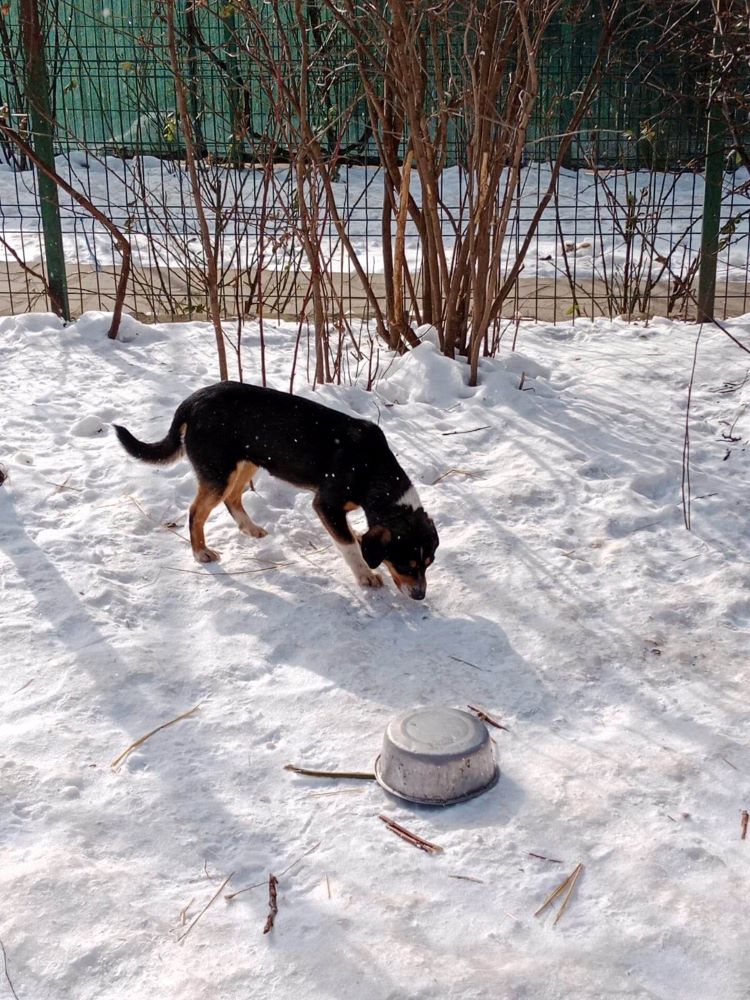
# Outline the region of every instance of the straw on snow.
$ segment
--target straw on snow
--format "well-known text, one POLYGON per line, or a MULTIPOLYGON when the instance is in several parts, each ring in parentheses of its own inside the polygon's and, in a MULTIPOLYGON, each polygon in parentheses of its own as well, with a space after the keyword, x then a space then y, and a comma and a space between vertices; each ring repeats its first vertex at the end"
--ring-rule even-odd
POLYGON ((192 717, 195 713, 199 711, 200 703, 194 707, 194 708, 159 726, 142 736, 131 744, 111 762, 111 768, 116 769, 123 764, 132 752, 144 743, 155 734, 187 718, 192 717))

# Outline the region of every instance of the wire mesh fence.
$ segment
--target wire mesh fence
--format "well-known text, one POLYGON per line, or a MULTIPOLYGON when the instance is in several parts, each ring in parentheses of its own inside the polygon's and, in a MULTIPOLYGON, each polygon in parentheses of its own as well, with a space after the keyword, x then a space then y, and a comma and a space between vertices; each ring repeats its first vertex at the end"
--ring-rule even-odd
MULTIPOLYGON (((296 319, 312 312, 310 225, 327 275, 326 305, 330 319, 373 316, 373 297, 388 297, 393 236, 383 217, 392 181, 385 166, 352 39, 323 2, 255 4, 252 23, 241 3, 189 2, 176 7, 177 42, 200 171, 201 195, 219 265, 221 309, 226 316, 276 315, 296 319), (330 191, 318 177, 301 182, 299 171, 299 114, 274 97, 273 88, 300 74, 308 58, 305 117, 330 167, 330 191)), ((562 5, 546 28, 538 62, 538 93, 525 136, 523 161, 514 180, 503 252, 509 267, 531 225, 534 233, 501 314, 542 319, 603 315, 694 314, 706 201, 707 86, 685 62, 660 57, 652 19, 609 51, 607 67, 553 178, 552 165, 561 150, 573 107, 597 58, 598 7, 562 5), (535 213, 550 182, 555 193, 536 224, 535 213)), ((77 0, 46 0, 40 10, 56 173, 110 219, 132 246, 133 262, 125 306, 142 318, 198 318, 207 311, 205 246, 200 241, 200 216, 190 184, 162 2, 115 0, 94 8, 77 0)), ((50 261, 39 174, 30 159, 6 136, 0 144, 0 313, 49 308, 50 261)), ((454 4, 457 35, 449 33, 431 49, 426 104, 434 109, 433 135, 447 122, 439 180, 439 227, 447 258, 458 253, 472 191, 466 163, 471 156, 472 129, 445 96, 462 58, 461 4, 454 4)), ((121 259, 116 240, 80 202, 60 188, 57 197, 70 312, 113 307, 121 259)), ((729 155, 734 140, 727 134, 722 145, 714 310, 719 316, 748 311, 748 171, 729 155)), ((11 0, 0 7, 0 120, 34 145, 36 138, 22 27, 25 0, 11 0)), ((425 236, 411 214, 403 223, 403 251, 418 299, 424 282, 425 236)), ((409 147, 410 131, 402 122, 395 140, 401 165, 409 147)), ((407 195, 421 205, 420 177, 414 177, 407 195)))

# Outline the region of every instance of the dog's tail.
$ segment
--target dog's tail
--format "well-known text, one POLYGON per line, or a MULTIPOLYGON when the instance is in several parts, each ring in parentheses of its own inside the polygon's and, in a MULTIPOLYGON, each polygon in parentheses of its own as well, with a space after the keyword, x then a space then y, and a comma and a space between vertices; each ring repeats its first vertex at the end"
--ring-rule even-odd
POLYGON ((150 443, 142 442, 133 436, 125 427, 115 424, 113 427, 122 446, 133 458, 152 464, 167 464, 177 459, 182 453, 184 430, 187 414, 183 403, 177 410, 167 435, 160 442, 150 443))

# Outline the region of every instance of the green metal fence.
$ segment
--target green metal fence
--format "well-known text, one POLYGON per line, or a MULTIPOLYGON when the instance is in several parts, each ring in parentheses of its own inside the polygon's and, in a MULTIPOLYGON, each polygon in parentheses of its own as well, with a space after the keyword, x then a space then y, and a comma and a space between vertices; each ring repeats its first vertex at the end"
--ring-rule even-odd
MULTIPOLYGON (((182 147, 162 4, 156 0, 40 0, 43 66, 47 77, 35 83, 48 92, 49 115, 31 114, 21 18, 23 0, 0 4, 0 122, 9 122, 43 151, 46 129, 59 161, 77 187, 96 189, 97 203, 135 243, 155 222, 154 212, 142 216, 132 186, 162 190, 171 221, 162 242, 175 232, 189 244, 196 222, 180 160, 182 147), (102 158, 107 169, 92 176, 102 158)), ((699 249, 704 195, 703 175, 708 131, 707 80, 699 79, 679 63, 661 60, 646 27, 640 37, 616 53, 565 160, 568 200, 541 230, 532 248, 536 260, 555 257, 547 275, 541 265, 512 304, 517 311, 538 315, 593 314, 615 308, 611 302, 601 306, 601 281, 618 270, 618 220, 612 222, 614 243, 606 251, 601 236, 601 208, 607 198, 627 214, 641 187, 627 176, 638 170, 657 172, 662 180, 645 182, 662 194, 642 207, 682 238, 691 261, 699 249), (601 240, 601 261, 582 272, 581 253, 601 240), (579 291, 561 297, 557 279, 579 291), (682 171, 688 182, 673 186, 668 178, 682 171)), ((68 198, 61 196, 62 229, 56 254, 50 182, 35 176, 16 147, 0 140, 0 313, 40 307, 64 256, 73 312, 111 301, 116 256, 98 228, 68 198)), ((287 157, 259 67, 237 51, 237 14, 231 3, 177 2, 177 26, 182 70, 188 81, 200 154, 215 160, 246 163, 248 176, 273 141, 279 162, 287 157)), ((311 98, 322 123, 334 108, 353 108, 341 140, 348 155, 342 158, 342 200, 348 224, 367 233, 383 207, 366 178, 377 162, 377 149, 369 136, 361 83, 347 37, 327 23, 315 0, 302 4, 316 56, 311 98)), ((541 183, 546 164, 555 156, 575 98, 592 65, 599 32, 595 9, 583 13, 566 6, 548 30, 540 62, 540 94, 527 140, 527 184, 541 183)), ((727 136, 713 144, 713 178, 709 194, 716 250, 733 256, 718 281, 724 312, 742 310, 747 302, 747 199, 740 180, 723 174, 727 136)), ((144 315, 192 315, 200 311, 199 261, 188 254, 175 264, 167 250, 144 260, 145 273, 130 305, 144 315), (160 304, 145 292, 150 280, 166 290, 160 304)), ((261 225, 258 197, 238 201, 240 215, 233 223, 244 234, 261 225)), ((466 140, 459 122, 453 122, 448 164, 462 163, 466 140)), ((531 210, 519 195, 515 234, 522 232, 531 210)), ((679 282, 671 272, 664 280, 667 303, 679 282)), ((252 188, 258 179, 251 175, 238 183, 252 188)), ((288 313, 300 306, 294 295, 288 313)), ((238 302, 224 301, 230 312, 238 302)))

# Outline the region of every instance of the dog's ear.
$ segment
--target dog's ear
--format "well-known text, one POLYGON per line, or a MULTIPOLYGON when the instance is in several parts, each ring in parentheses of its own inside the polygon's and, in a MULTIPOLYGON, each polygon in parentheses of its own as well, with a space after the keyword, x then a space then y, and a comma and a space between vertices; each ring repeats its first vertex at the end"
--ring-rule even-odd
POLYGON ((434 547, 436 550, 439 545, 439 537, 434 523, 432 519, 428 517, 428 523, 434 538, 434 547))
POLYGON ((380 565, 384 559, 386 546, 390 543, 392 536, 389 529, 381 525, 376 525, 368 530, 361 540, 361 551, 364 559, 368 566, 373 569, 380 565))

